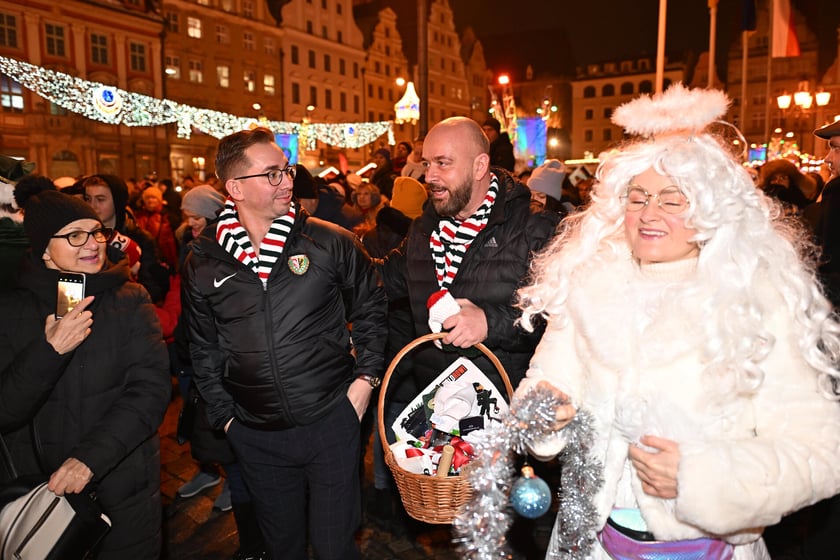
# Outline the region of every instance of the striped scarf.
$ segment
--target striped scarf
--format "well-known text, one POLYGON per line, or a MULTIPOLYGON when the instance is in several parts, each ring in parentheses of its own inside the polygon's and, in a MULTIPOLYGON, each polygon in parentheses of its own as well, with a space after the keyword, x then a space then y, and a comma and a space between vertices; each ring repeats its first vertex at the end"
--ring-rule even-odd
POLYGON ((478 233, 486 227, 494 203, 498 194, 499 188, 498 180, 495 175, 491 175, 490 187, 482 203, 475 213, 463 221, 459 221, 452 217, 443 217, 434 231, 430 234, 430 247, 435 265, 435 272, 440 289, 444 290, 449 288, 454 280, 465 254, 478 233))
POLYGON ((235 204, 231 198, 227 198, 224 208, 219 217, 216 230, 216 239, 221 247, 239 261, 252 269, 258 275, 265 288, 271 270, 281 255, 289 233, 295 221, 296 209, 294 202, 291 203, 288 213, 275 219, 272 223, 259 248, 259 257, 256 253, 245 229, 240 222, 235 204))

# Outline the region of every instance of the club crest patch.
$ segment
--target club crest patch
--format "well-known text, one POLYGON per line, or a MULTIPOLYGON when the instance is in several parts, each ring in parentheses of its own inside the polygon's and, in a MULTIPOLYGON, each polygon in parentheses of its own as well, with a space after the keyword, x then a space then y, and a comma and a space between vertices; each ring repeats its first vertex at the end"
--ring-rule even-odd
POLYGON ((296 255, 290 256, 287 262, 289 268, 294 274, 298 275, 302 275, 306 273, 309 267, 310 263, 308 256, 304 254, 300 255, 296 255))

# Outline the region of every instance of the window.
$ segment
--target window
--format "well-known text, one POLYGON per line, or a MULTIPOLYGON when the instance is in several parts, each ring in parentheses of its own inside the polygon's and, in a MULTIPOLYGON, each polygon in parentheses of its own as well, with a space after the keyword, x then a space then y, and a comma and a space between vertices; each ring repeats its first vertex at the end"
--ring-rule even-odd
POLYGON ((339 62, 339 73, 342 75, 346 75, 346 64, 344 59, 340 57, 339 62))
POLYGON ((300 104, 300 85, 297 83, 291 83, 291 89, 292 103, 296 104, 300 104))
POLYGON ((327 4, 327 0, 322 0, 321 3, 322 9, 326 9, 325 10, 328 8, 327 4))
POLYGON ((623 95, 632 95, 633 93, 633 84, 630 82, 625 82, 621 84, 620 89, 620 93, 623 95))
POLYGON ((242 13, 245 18, 253 19, 254 15, 254 4, 253 0, 242 0, 242 13))
POLYGON ((255 51, 255 41, 253 32, 249 31, 245 31, 243 34, 243 49, 250 51, 255 51))
POLYGON ((328 72, 332 71, 331 70, 331 57, 329 54, 325 54, 324 57, 324 70, 328 72))
POLYGON ((359 114, 360 110, 360 99, 359 95, 354 95, 354 112, 355 114, 359 114))
POLYGON ((341 30, 338 30, 337 33, 337 41, 339 44, 343 43, 343 34, 341 30))
POLYGON ((317 87, 315 86, 310 86, 309 99, 309 105, 317 106, 317 87))
POLYGON ((0 13, 0 47, 18 48, 16 17, 12 15, 0 13))
POLYGON ((64 116, 68 113, 67 109, 56 104, 50 101, 50 115, 57 116, 64 116))
POLYGON ((323 38, 328 38, 328 30, 327 26, 322 26, 322 33, 321 33, 323 38))
POLYGON ((584 88, 583 93, 583 97, 586 98, 591 98, 595 97, 595 95, 596 91, 594 86, 588 86, 584 88))
POLYGON ((218 65, 216 69, 217 77, 217 83, 218 87, 225 88, 230 88, 230 67, 226 65, 218 65))
POLYGON ((639 93, 652 93, 653 89, 652 82, 648 80, 643 80, 639 85, 639 93))
POLYGON ((373 84, 371 84, 369 83, 367 87, 367 94, 368 98, 373 98, 374 94, 373 84))
POLYGON ((440 94, 441 96, 445 96, 445 87, 446 87, 444 83, 441 83, 440 86, 440 94))
POLYGON ((584 134, 584 138, 586 142, 592 142, 593 138, 593 131, 591 130, 585 130, 584 134))
POLYGON ((13 112, 18 113, 23 112, 24 106, 24 102, 21 85, 6 75, 0 74, 0 103, 4 112, 13 112))
POLYGON ((393 102, 394 101, 393 96, 393 90, 389 88, 387 91, 388 91, 388 98, 389 102, 393 102))
POLYGON ((608 128, 604 128, 606 129, 603 129, 603 141, 611 141, 612 139, 612 129, 608 128))
POLYGON ((314 33, 313 32, 313 25, 312 21, 307 21, 306 24, 306 32, 310 34, 314 33))
POLYGON ((390 76, 391 74, 391 68, 390 64, 386 64, 385 67, 385 74, 386 76, 390 76))
POLYGON ((267 37, 264 40, 264 54, 272 56, 276 54, 276 48, 275 43, 273 38, 267 37))
POLYGON ((245 88, 248 92, 253 93, 256 89, 256 75, 255 71, 251 70, 245 70, 243 74, 245 88))
POLYGON ((46 23, 45 25, 46 49, 48 54, 54 56, 63 57, 66 55, 65 42, 65 30, 63 26, 46 23))
POLYGON ((359 66, 357 62, 354 62, 353 65, 353 78, 358 79, 359 75, 359 66))
POLYGON ((297 65, 299 64, 299 50, 297 46, 293 45, 291 48, 291 60, 292 64, 297 65))
POLYGON ((385 48, 385 54, 390 57, 391 53, 391 50, 389 45, 386 45, 385 48))
POLYGON ((603 97, 607 97, 614 96, 615 94, 615 89, 614 85, 611 84, 607 84, 603 86, 602 91, 602 95, 603 97))
POLYGON ((188 27, 187 32, 189 37, 200 39, 202 36, 202 23, 200 19, 192 17, 188 17, 187 20, 188 27))
POLYGON ((380 74, 381 72, 381 65, 380 61, 375 61, 374 64, 374 71, 376 74, 380 74))
POLYGON ((175 79, 181 79, 181 74, 180 61, 179 57, 169 56, 165 56, 165 72, 168 77, 175 79))
POLYGON ((612 115, 613 111, 613 109, 611 108, 604 108, 603 113, 603 117, 606 119, 610 119, 612 115))
POLYGON ((189 60, 189 81, 196 83, 203 83, 203 62, 196 60, 189 60))
POLYGON ((220 24, 216 24, 215 28, 216 36, 216 43, 225 45, 230 43, 230 32, 228 27, 220 24))
POLYGON ((330 89, 326 89, 325 92, 325 107, 328 109, 332 109, 332 92, 330 89))
POLYGON ((91 62, 94 64, 107 65, 109 64, 108 41, 107 36, 99 34, 91 34, 90 38, 91 56, 91 62))
POLYGON ((315 51, 309 49, 308 54, 308 60, 309 68, 316 68, 316 55, 315 51))
POLYGON ((340 110, 343 111, 343 112, 347 110, 347 97, 345 92, 340 92, 340 110))
POLYGON ((384 95, 383 88, 382 86, 378 86, 377 90, 378 92, 378 99, 380 100, 384 99, 384 95))
POLYGON ((275 76, 270 74, 265 74, 263 82, 263 88, 266 95, 275 95, 276 91, 275 84, 275 76))
POLYGON ((166 30, 171 33, 179 34, 179 17, 178 13, 172 12, 168 12, 166 15, 166 30))
POLYGON ((130 70, 136 72, 146 72, 147 68, 146 59, 146 48, 143 44, 131 42, 129 47, 130 59, 130 70))
POLYGON ((343 14, 342 13, 342 5, 340 2, 336 4, 336 13, 339 15, 343 14))
POLYGON ((226 12, 232 12, 234 9, 234 0, 221 0, 221 8, 226 12))

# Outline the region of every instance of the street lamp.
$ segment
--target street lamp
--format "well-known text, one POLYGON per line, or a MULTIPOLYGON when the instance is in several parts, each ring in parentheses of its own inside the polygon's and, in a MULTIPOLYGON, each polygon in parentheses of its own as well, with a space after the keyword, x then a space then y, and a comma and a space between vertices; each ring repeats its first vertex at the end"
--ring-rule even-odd
POLYGON ((809 90, 809 81, 800 81, 798 87, 798 91, 792 94, 786 92, 776 98, 777 105, 780 110, 785 112, 792 108, 796 108, 798 115, 805 115, 809 114, 815 102, 818 109, 828 105, 831 98, 831 93, 821 89, 813 95, 809 90))

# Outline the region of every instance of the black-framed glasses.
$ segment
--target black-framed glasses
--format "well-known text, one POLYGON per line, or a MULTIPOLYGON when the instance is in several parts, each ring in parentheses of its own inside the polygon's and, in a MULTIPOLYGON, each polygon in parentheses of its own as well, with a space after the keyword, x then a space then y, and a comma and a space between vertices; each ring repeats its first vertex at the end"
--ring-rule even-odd
POLYGON ((271 170, 265 173, 256 174, 237 177, 234 177, 235 180, 242 180, 251 178, 264 177, 267 179, 270 185, 275 186, 281 185, 284 175, 289 177, 289 179, 293 181, 296 175, 296 166, 292 165, 289 165, 282 169, 271 170))
POLYGON ((644 209, 649 203, 651 198, 655 198, 660 209, 669 214, 679 214, 685 211, 691 203, 683 192, 676 186, 669 186, 662 189, 659 193, 651 194, 641 187, 637 185, 631 185, 622 197, 625 203, 626 210, 632 212, 638 212, 644 209))
POLYGON ((97 243, 106 243, 110 238, 114 230, 110 228, 99 228, 89 232, 81 230, 72 232, 66 234, 50 236, 53 238, 65 238, 69 244, 74 247, 80 247, 85 245, 91 236, 92 236, 97 243))

